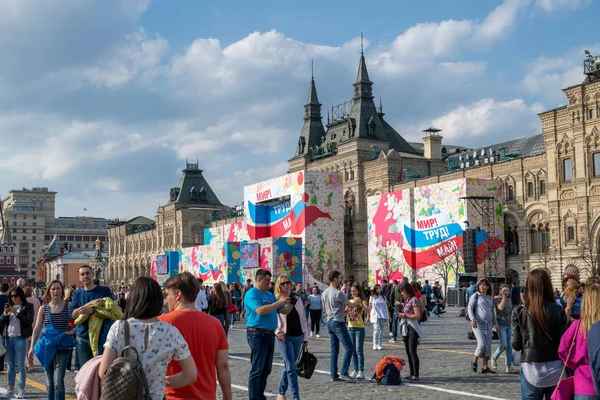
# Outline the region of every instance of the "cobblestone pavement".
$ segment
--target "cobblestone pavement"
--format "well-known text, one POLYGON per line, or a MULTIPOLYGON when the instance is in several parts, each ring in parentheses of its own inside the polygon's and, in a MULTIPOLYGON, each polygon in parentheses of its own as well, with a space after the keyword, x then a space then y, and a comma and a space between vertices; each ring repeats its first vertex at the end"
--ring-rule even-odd
MULTIPOLYGON (((333 400, 350 399, 398 398, 407 399, 467 399, 471 398, 492 399, 520 399, 519 378, 517 374, 508 375, 503 372, 504 362, 499 360, 498 375, 483 375, 470 372, 470 359, 476 343, 466 338, 469 327, 464 318, 458 318, 458 309, 449 308, 448 313, 439 318, 435 316, 423 325, 423 339, 419 348, 421 380, 420 384, 407 384, 399 387, 381 386, 365 381, 354 383, 330 382, 329 372, 329 344, 326 325, 322 327, 321 338, 310 338, 309 349, 318 359, 317 371, 310 380, 299 378, 301 398, 314 400, 323 399, 333 400)), ((249 350, 245 335, 245 326, 241 323, 231 330, 229 336, 234 400, 247 398, 247 379, 250 367, 249 360, 249 350)), ((389 336, 384 337, 384 351, 372 351, 372 327, 367 327, 365 350, 365 374, 370 377, 378 360, 384 355, 398 355, 406 360, 406 352, 400 343, 394 344, 388 343, 389 336)), ((26 392, 26 399, 46 399, 44 371, 38 366, 28 377, 26 392)), ((275 398, 283 363, 279 353, 275 348, 274 365, 267 385, 267 398, 275 398)), ((67 371, 65 382, 68 399, 75 399, 74 388, 74 372, 67 371)), ((4 393, 7 383, 7 375, 4 371, 0 376, 0 393, 4 393)), ((408 365, 402 372, 402 377, 408 376, 408 365)), ((340 349, 339 368, 344 350, 340 349)), ((291 394, 288 390, 288 398, 291 399, 291 394)), ((497 344, 495 340, 494 350, 497 344)))

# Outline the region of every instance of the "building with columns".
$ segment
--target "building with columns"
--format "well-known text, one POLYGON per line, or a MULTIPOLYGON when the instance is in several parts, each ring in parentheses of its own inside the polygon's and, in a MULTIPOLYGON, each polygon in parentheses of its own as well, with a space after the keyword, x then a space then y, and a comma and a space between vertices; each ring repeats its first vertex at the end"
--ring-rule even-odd
POLYGON ((180 248, 203 244, 204 240, 204 228, 210 226, 211 221, 230 213, 231 209, 221 203, 205 179, 197 163, 186 162, 186 167, 182 170, 183 174, 178 184, 170 190, 168 203, 158 208, 155 220, 140 216, 127 221, 115 221, 108 231, 108 245, 109 257, 106 278, 110 283, 129 283, 139 276, 149 276, 152 263, 156 255, 169 251, 176 251, 180 248))
POLYGON ((363 53, 361 54, 352 100, 333 108, 324 127, 314 78, 310 81, 308 101, 304 108, 304 122, 294 156, 289 160, 290 170, 331 170, 342 172, 345 197, 345 247, 346 275, 361 281, 367 278, 367 231, 366 196, 462 178, 497 179, 504 189, 506 275, 524 277, 531 268, 548 268, 556 285, 564 274, 585 277, 597 273, 600 230, 600 57, 588 56, 584 63, 584 78, 581 84, 564 89, 566 105, 539 114, 542 133, 475 149, 443 145, 441 132, 434 128, 425 129, 422 144, 406 142, 385 120, 382 108, 375 105, 371 81, 368 74, 363 53))

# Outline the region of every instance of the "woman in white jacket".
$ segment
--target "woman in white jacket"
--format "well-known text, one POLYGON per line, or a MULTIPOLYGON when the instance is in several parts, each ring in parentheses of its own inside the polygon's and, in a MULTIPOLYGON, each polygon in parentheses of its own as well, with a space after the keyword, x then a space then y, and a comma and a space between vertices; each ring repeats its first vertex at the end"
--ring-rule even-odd
POLYGON ((381 285, 377 284, 373 287, 373 292, 369 300, 369 303, 371 307, 371 311, 369 317, 370 322, 372 323, 374 328, 373 335, 373 350, 383 350, 382 345, 382 337, 383 327, 387 324, 389 317, 387 303, 382 294, 382 289, 381 285))
POLYGON ((296 364, 301 348, 307 346, 309 335, 308 323, 305 314, 305 308, 301 299, 291 291, 292 283, 288 276, 283 274, 278 276, 275 288, 275 298, 280 299, 286 297, 291 297, 294 306, 288 315, 278 314, 278 326, 275 332, 278 340, 277 346, 284 361, 284 369, 280 381, 277 400, 285 400, 285 394, 289 386, 294 400, 299 400, 299 388, 296 364))

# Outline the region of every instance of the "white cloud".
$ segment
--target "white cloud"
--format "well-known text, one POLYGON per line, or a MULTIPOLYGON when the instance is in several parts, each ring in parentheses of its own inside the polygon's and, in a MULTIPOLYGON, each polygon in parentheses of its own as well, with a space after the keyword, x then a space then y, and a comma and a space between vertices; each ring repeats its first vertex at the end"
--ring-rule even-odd
POLYGON ((593 2, 590 0, 536 0, 536 5, 542 9, 547 12, 552 12, 565 9, 569 10, 573 10, 586 7, 593 2))
MULTIPOLYGON (((557 57, 540 57, 529 64, 528 70, 522 81, 523 87, 530 93, 542 96, 550 101, 554 104, 565 104, 566 100, 562 91, 564 88, 581 83, 584 79, 582 62, 584 58, 584 47, 570 51, 565 55, 557 57)), ((600 49, 599 44, 587 47, 593 54, 597 54, 600 49)))
POLYGON ((483 99, 474 103, 457 107, 444 115, 434 119, 432 125, 441 130, 444 137, 444 142, 454 144, 461 143, 466 146, 474 146, 508 140, 539 132, 540 128, 540 122, 537 113, 544 111, 544 107, 538 103, 528 106, 523 99, 516 99, 508 101, 497 101, 493 99, 483 99))
POLYGON ((114 191, 118 191, 122 190, 123 186, 123 183, 117 179, 109 177, 106 177, 96 181, 95 184, 97 187, 103 190, 114 191))

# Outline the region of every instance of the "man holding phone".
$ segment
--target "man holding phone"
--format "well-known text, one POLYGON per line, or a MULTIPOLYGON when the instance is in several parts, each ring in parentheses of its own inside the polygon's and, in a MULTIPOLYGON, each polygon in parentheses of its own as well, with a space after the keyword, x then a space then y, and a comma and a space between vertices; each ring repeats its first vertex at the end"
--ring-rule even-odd
POLYGON ((255 275, 255 285, 245 294, 244 303, 247 319, 247 340, 251 350, 251 368, 248 379, 248 394, 250 400, 265 400, 264 392, 266 387, 267 379, 271 372, 275 342, 275 333, 278 323, 278 313, 286 315, 293 309, 290 297, 284 297, 278 301, 273 294, 268 290, 271 284, 272 275, 270 271, 263 269, 258 269, 255 275))

